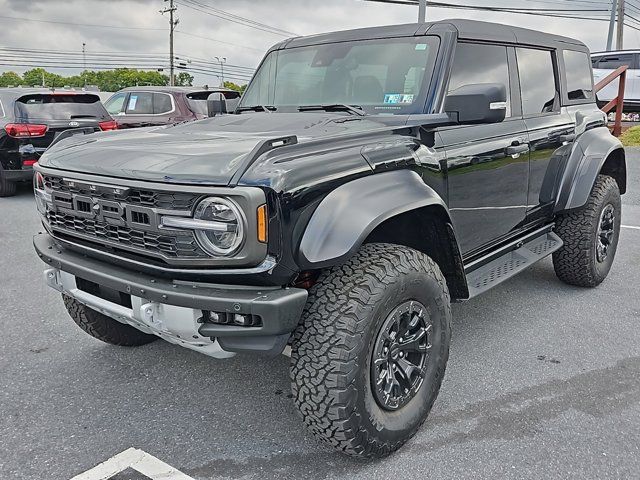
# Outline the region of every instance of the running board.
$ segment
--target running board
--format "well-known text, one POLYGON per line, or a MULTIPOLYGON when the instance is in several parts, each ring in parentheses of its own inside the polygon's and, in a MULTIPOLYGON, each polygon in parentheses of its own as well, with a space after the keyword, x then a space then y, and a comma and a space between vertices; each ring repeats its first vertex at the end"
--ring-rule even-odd
POLYGON ((523 244, 519 248, 512 250, 471 272, 467 274, 467 280, 470 299, 494 287, 521 272, 538 261, 558 250, 563 244, 562 240, 553 232, 547 232, 540 236, 523 244))

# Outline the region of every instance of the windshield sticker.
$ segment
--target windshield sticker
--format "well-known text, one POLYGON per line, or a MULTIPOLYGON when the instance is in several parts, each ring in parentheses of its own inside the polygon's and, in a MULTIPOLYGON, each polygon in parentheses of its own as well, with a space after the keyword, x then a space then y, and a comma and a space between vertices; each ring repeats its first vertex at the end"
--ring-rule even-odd
POLYGON ((384 104, 409 104, 413 103, 415 95, 411 94, 385 94, 384 100, 384 104))
POLYGON ((415 47, 415 49, 416 51, 425 50, 427 49, 427 44, 417 44, 415 47))
POLYGON ((139 97, 132 95, 129 100, 128 110, 135 110, 135 109, 137 102, 137 98, 139 97))
POLYGON ((385 94, 384 99, 384 104, 397 104, 401 103, 402 98, 402 94, 385 94))

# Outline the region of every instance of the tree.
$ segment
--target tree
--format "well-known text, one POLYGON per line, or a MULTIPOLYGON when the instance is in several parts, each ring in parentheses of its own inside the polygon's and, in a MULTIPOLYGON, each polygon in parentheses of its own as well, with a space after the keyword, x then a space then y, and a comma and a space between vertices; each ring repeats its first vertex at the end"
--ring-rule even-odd
POLYGON ((23 73, 23 85, 28 86, 42 86, 44 81, 44 86, 51 88, 53 87, 60 88, 66 85, 64 77, 59 75, 47 72, 44 68, 34 68, 23 73))
POLYGON ((22 85, 23 81, 22 77, 16 73, 12 71, 3 72, 0 76, 0 87, 17 86, 22 85))
POLYGON ((178 86, 192 86, 194 78, 193 76, 186 72, 180 72, 175 78, 175 85, 178 86))
POLYGON ((233 90, 243 93, 247 87, 247 85, 246 84, 241 86, 235 83, 229 81, 225 81, 224 83, 224 87, 233 90))

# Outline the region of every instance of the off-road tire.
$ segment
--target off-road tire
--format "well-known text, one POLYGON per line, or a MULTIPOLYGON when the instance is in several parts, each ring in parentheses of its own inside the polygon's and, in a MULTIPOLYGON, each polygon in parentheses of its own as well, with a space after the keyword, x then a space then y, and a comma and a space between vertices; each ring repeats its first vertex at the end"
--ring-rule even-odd
POLYGON ((1 167, 0 168, 0 197, 9 197, 15 195, 17 190, 17 186, 16 182, 11 181, 7 180, 5 176, 1 167))
POLYGON ((131 326, 121 323, 82 304, 67 295, 63 295, 64 304, 69 314, 74 321, 80 328, 93 337, 103 342, 114 345, 129 347, 141 346, 152 342, 160 338, 156 336, 144 333, 131 326))
POLYGON ((619 188, 616 181, 612 177, 604 175, 599 175, 586 204, 579 209, 565 213, 560 215, 556 222, 556 232, 564 242, 563 246, 553 254, 553 262, 555 271, 558 278, 567 284, 584 287, 594 287, 600 284, 607 276, 611 268, 617 248, 621 223, 621 202, 619 188), (614 236, 606 259, 602 262, 598 261, 596 255, 598 229, 601 219, 601 214, 607 205, 613 205, 615 218, 614 225, 614 236))
POLYGON ((450 298, 446 282, 438 266, 427 256, 412 249, 386 244, 367 244, 351 259, 343 265, 325 271, 311 290, 300 325, 295 332, 292 343, 291 370, 292 390, 296 404, 308 429, 318 438, 338 451, 357 457, 383 457, 398 449, 415 434, 426 419, 437 397, 445 371, 451 335, 451 313, 450 298), (390 311, 407 299, 417 300, 425 306, 433 324, 433 339, 423 383, 409 403, 394 412, 382 409, 374 397, 370 370, 372 351, 378 332, 390 311))

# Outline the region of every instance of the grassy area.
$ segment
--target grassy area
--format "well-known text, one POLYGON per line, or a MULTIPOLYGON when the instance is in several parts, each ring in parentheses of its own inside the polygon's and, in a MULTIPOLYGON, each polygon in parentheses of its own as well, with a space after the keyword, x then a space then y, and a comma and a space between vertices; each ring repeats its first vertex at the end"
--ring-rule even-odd
POLYGON ((640 146, 640 127, 632 127, 625 132, 619 137, 624 146, 629 147, 640 146))

